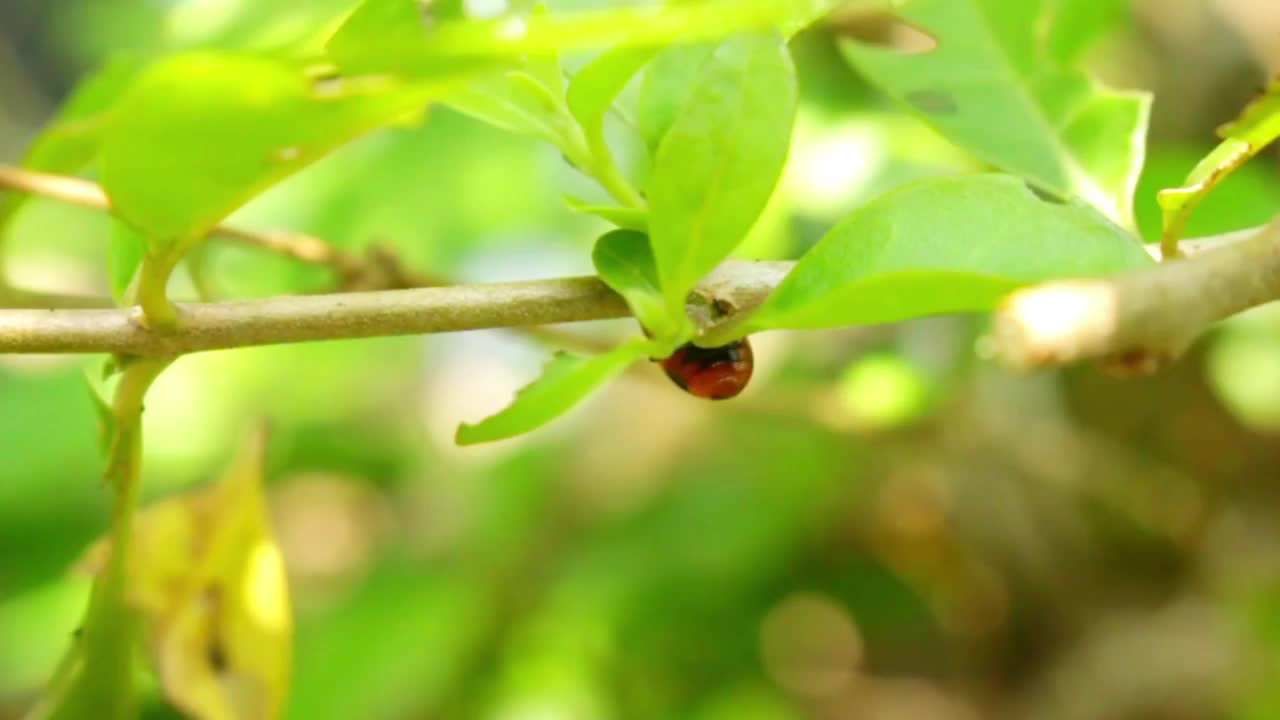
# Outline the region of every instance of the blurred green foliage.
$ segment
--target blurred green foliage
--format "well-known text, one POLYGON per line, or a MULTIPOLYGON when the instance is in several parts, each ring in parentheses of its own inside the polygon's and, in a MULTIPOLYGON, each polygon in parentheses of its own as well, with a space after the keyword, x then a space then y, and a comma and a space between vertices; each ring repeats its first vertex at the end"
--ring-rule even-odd
MULTIPOLYGON (((989 718, 1271 718, 1280 714, 1280 443, 1280 380, 1274 377, 1280 317, 1267 308, 1230 321, 1177 368, 1149 381, 1117 382, 1089 370, 1013 378, 971 358, 979 320, 960 317, 815 333, 757 335, 758 375, 740 401, 709 406, 679 393, 654 367, 642 367, 557 425, 528 438, 474 450, 452 446, 455 422, 488 416, 539 371, 547 348, 511 332, 374 340, 210 353, 183 359, 161 378, 147 402, 145 493, 153 499, 217 476, 247 427, 266 416, 274 425, 267 496, 290 575, 298 629, 288 718, 989 718)), ((595 192, 551 147, 491 129, 451 110, 434 108, 423 125, 392 128, 344 147, 236 213, 244 226, 305 230, 357 251, 379 243, 410 265, 457 279, 510 279, 590 272, 590 244, 606 224, 566 210, 560 196, 595 192)), ((83 374, 100 372, 101 359, 0 358, 0 718, 17 717, 32 703, 79 621, 89 584, 70 568, 102 529, 106 508, 94 411, 83 374)), ((828 22, 792 40, 802 82, 798 132, 780 192, 743 254, 793 258, 866 199, 908 180, 981 167, 869 90, 836 49, 843 34, 884 38, 893 30, 853 19, 828 22)), ((351 5, 346 2, 20 0, 0 7, 0 151, 12 162, 77 78, 122 49, 291 46, 351 5)), ((108 218, 38 199, 23 207, 5 245, 7 273, 24 286, 107 293, 108 218)), ((1240 67, 1176 62, 1179 47, 1206 39, 1171 38, 1145 4, 1096 3, 1114 39, 1089 53, 1103 74, 1123 74, 1138 55, 1136 84, 1150 88, 1240 67)), ((218 293, 230 297, 324 290, 335 280, 325 271, 236 245, 213 244, 204 263, 218 293)), ((1264 223, 1280 204, 1274 156, 1267 154, 1231 177, 1192 217, 1189 236, 1264 223)), ((1138 196, 1139 222, 1149 238, 1159 234, 1154 190, 1176 184, 1212 144, 1210 136, 1154 135, 1138 196)), ((1160 98, 1162 112, 1219 121, 1231 112, 1193 95, 1160 98)), ((601 339, 635 334, 628 322, 590 328, 601 339)), ((1269 3, 1239 3, 1256 23, 1278 14, 1269 3)), ((1231 24, 1203 24, 1209 40, 1232 41, 1231 24)), ((175 717, 152 690, 146 717, 175 717)))

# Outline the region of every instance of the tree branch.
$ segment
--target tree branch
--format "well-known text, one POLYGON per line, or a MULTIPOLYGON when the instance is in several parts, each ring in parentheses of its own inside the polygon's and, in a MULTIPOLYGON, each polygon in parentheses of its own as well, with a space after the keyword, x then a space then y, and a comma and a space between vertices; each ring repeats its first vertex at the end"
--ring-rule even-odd
MULTIPOLYGON (((205 350, 307 341, 529 326, 628 317, 630 312, 624 300, 593 276, 532 281, 299 296, 214 303, 178 304, 179 326, 171 331, 152 331, 143 326, 139 308, 101 309, 24 309, 0 310, 0 353, 119 353, 157 358, 205 350)), ((752 309, 762 302, 774 285, 759 280, 771 273, 779 278, 790 264, 729 261, 722 265, 694 295, 693 306, 718 307, 734 314, 752 309), (734 277, 742 277, 730 293, 720 289, 734 277)))
POLYGON ((1148 373, 1176 359, 1213 323, 1250 308, 1280 299, 1280 219, 1267 227, 1216 238, 1188 242, 1186 258, 1110 278, 1052 282, 1020 290, 1007 297, 995 314, 987 350, 1004 364, 1021 369, 1063 365, 1089 359, 1102 359, 1107 367, 1121 373, 1148 373))
MULTIPOLYGON (((154 332, 143 327, 138 309, 63 309, 70 305, 93 304, 81 298, 62 299, 12 290, 4 291, 15 304, 31 305, 47 299, 51 308, 0 310, 0 353, 109 352, 161 357, 195 351, 301 341, 498 328, 533 328, 539 325, 624 317, 630 314, 623 300, 596 278, 582 277, 513 283, 414 288, 230 302, 179 305, 182 322, 176 331, 154 332)), ((1280 297, 1280 224, 1181 242, 1184 259, 1112 278, 1051 282, 1015 292, 997 310, 984 350, 1012 368, 1031 369, 1101 358, 1118 371, 1149 371, 1179 356, 1213 322, 1280 297)), ((349 288, 438 284, 438 279, 407 270, 375 248, 366 258, 353 255, 302 233, 252 231, 221 225, 211 232, 298 259, 332 266, 349 288)), ((690 303, 691 315, 704 329, 722 324, 759 305, 787 274, 793 264, 729 261, 712 273, 695 291, 690 303)), ((0 165, 0 186, 110 211, 109 199, 98 185, 81 179, 40 173, 0 165)), ((1158 259, 1158 244, 1147 248, 1158 259)))
POLYGON ((439 332, 544 324, 621 317, 630 314, 625 302, 596 278, 572 278, 543 281, 281 297, 259 300, 178 305, 180 326, 164 333, 145 329, 137 307, 105 310, 0 310, 0 353, 76 353, 103 352, 162 357, 203 350, 314 340, 439 332))

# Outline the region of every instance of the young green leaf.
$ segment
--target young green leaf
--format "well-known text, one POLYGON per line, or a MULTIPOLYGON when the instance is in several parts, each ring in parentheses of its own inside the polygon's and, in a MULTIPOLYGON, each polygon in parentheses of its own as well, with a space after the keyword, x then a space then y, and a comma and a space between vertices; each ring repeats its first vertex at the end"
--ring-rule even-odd
POLYGON ((534 78, 524 71, 509 70, 498 73, 487 73, 473 80, 444 89, 439 101, 457 111, 508 132, 536 137, 554 143, 560 142, 568 125, 556 98, 534 78))
POLYGON ((1003 295, 1022 285, 1054 278, 1101 275, 1149 265, 1152 261, 1139 242, 1088 206, 1047 202, 1016 178, 999 174, 928 179, 905 186, 865 205, 832 230, 803 257, 767 301, 734 332, 740 335, 773 328, 816 328, 892 321, 932 314, 991 310, 1003 295))
POLYGON ((1177 244, 1193 211, 1207 195, 1229 175, 1280 137, 1280 76, 1274 78, 1262 95, 1245 108, 1238 119, 1223 126, 1218 132, 1223 141, 1194 167, 1182 186, 1163 190, 1157 196, 1163 215, 1162 243, 1165 257, 1176 255, 1177 244))
POLYGON ((662 142, 689 96, 695 76, 716 50, 715 43, 679 44, 663 49, 646 69, 638 103, 637 121, 639 129, 651 156, 656 156, 662 142))
POLYGON ((611 288, 624 297, 638 320, 653 336, 675 348, 692 335, 692 326, 683 312, 675 314, 669 312, 659 288, 656 267, 648 237, 641 233, 629 230, 618 230, 606 234, 597 241, 592 255, 593 263, 601 279, 611 288))
POLYGON ((409 86, 382 79, 313 81, 295 67, 263 57, 195 51, 161 60, 143 73, 118 104, 102 142, 102 180, 117 215, 147 237, 152 253, 175 256, 219 221, 255 195, 361 133, 398 120, 421 109, 430 92, 421 86, 409 86))
POLYGON ((476 424, 461 424, 457 431, 456 440, 461 446, 494 441, 527 433, 540 427, 567 411, 583 399, 593 390, 619 374, 635 361, 649 353, 650 342, 642 338, 636 338, 604 354, 589 357, 560 352, 552 358, 539 378, 519 392, 512 404, 500 412, 476 424))
POLYGON ((1061 197, 1080 197, 1126 228, 1133 228, 1132 198, 1142 164, 1150 100, 1146 94, 1110 91, 1093 81, 1082 69, 1061 64, 1045 44, 1053 36, 1068 46, 1081 40, 1071 33, 1055 34, 1070 17, 1051 13, 1056 4, 1045 0, 912 0, 902 6, 897 15, 931 36, 938 46, 925 52, 909 53, 852 42, 844 43, 845 56, 868 78, 955 143, 1001 169, 1028 178, 1040 188, 1061 197))
POLYGON ((569 109, 587 134, 603 137, 605 118, 614 101, 640 69, 653 58, 657 51, 657 47, 632 47, 622 46, 605 51, 580 69, 573 77, 568 89, 567 100, 569 109))
MULTIPOLYGON (((530 54, 525 57, 525 68, 531 77, 549 92, 559 106, 564 106, 566 102, 566 94, 567 90, 565 72, 560 51, 550 53, 530 54)), ((536 19, 544 18, 552 14, 545 2, 539 1, 532 7, 532 17, 536 19)))
POLYGON ((738 245, 747 234, 767 204, 780 177, 788 152, 798 100, 794 67, 782 38, 776 34, 752 34, 726 39, 700 67, 674 121, 659 147, 649 186, 651 240, 661 287, 671 311, 682 313, 687 292, 738 245))
POLYGON ((565 202, 574 211, 595 216, 607 221, 621 228, 648 234, 648 214, 647 210, 608 205, 597 205, 575 197, 565 196, 565 202))

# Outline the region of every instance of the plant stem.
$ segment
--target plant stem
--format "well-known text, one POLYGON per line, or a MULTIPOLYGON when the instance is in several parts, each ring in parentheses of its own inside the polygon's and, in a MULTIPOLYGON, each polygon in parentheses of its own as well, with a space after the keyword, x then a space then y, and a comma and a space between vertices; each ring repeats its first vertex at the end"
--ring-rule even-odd
POLYGON ((95 580, 81 635, 51 687, 43 707, 34 713, 37 717, 70 718, 92 717, 113 720, 130 720, 137 716, 134 688, 134 661, 141 629, 141 619, 129 603, 128 592, 130 544, 133 521, 140 492, 142 449, 141 419, 145 394, 161 371, 172 361, 168 357, 134 360, 124 370, 115 394, 113 406, 114 428, 105 476, 115 492, 110 532, 111 548, 107 565, 95 580))
POLYGON ((565 133, 558 143, 567 158, 579 169, 593 178, 623 206, 635 209, 645 209, 646 201, 623 174, 617 164, 602 132, 584 133, 570 117, 567 121, 573 123, 571 131, 565 133))
POLYGON ((636 209, 645 209, 646 201, 621 172, 602 132, 590 132, 587 141, 594 161, 592 170, 595 178, 608 192, 624 206, 636 209))

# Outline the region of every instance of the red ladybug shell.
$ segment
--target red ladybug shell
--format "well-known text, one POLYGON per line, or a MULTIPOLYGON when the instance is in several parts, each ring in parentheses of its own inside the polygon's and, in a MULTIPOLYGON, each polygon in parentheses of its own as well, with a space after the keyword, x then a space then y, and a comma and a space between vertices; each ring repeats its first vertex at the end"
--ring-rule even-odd
POLYGON ((753 369, 753 354, 749 342, 744 338, 723 346, 712 348, 703 348, 690 343, 679 348, 669 357, 659 362, 668 376, 677 385, 694 396, 714 400, 728 399, 737 395, 744 389, 751 377, 753 369))

